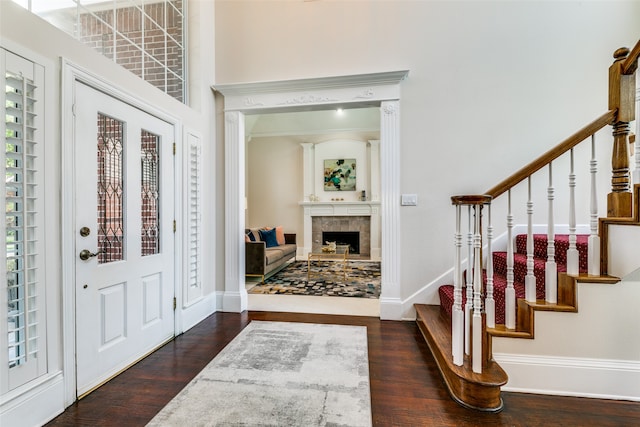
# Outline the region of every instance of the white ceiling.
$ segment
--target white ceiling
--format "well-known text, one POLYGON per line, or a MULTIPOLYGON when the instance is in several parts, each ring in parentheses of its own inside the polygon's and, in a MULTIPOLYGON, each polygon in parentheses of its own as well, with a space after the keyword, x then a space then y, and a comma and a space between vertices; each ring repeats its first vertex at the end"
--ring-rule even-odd
POLYGON ((245 119, 245 129, 246 137, 250 140, 254 138, 280 136, 300 137, 300 141, 311 142, 317 142, 321 140, 326 140, 328 135, 332 137, 352 135, 357 135, 365 139, 379 139, 380 117, 379 107, 362 108, 345 109, 340 112, 336 109, 317 111, 286 112, 255 115, 247 115, 245 119))

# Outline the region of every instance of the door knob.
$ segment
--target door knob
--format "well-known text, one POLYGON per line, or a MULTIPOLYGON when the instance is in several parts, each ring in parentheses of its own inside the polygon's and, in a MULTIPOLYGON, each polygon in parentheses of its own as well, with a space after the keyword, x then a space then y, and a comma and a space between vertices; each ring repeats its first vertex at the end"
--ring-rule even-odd
POLYGON ((103 252, 104 251, 99 251, 95 253, 93 253, 90 251, 86 249, 84 249, 80 252, 79 256, 81 260, 88 260, 88 259, 96 256, 103 252))

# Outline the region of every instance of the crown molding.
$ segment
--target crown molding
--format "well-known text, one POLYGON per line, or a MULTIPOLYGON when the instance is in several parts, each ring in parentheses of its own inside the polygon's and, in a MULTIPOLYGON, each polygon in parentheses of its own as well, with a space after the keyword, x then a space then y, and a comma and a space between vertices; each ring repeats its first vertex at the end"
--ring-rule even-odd
MULTIPOLYGON (((211 86, 214 91, 222 93, 225 97, 230 96, 241 96, 285 92, 295 92, 320 90, 341 88, 389 85, 396 85, 407 77, 409 70, 394 71, 373 73, 352 75, 275 81, 240 83, 222 84, 211 86)), ((363 91, 360 97, 367 98, 373 96, 370 91, 363 91)))
POLYGON ((325 109, 329 106, 344 108, 360 108, 380 105, 380 101, 400 99, 399 83, 409 75, 407 70, 396 71, 333 77, 312 78, 293 80, 252 83, 224 84, 212 86, 213 90, 224 96, 225 111, 238 111, 250 114, 266 112, 307 111, 325 109))

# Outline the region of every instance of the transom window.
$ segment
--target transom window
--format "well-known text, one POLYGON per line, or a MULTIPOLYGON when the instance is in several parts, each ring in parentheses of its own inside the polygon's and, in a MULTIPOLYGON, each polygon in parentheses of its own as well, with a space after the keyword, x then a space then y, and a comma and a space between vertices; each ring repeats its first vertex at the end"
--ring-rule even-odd
POLYGON ((185 27, 184 0, 12 0, 89 46, 102 54, 180 101, 185 102, 185 59, 184 33, 185 27))

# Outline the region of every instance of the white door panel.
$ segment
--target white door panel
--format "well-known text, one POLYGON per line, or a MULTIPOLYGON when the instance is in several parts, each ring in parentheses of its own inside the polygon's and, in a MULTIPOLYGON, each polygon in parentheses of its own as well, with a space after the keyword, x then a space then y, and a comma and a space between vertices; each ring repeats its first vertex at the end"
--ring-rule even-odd
POLYGON ((80 83, 76 83, 75 173, 76 292, 77 394, 82 395, 120 371, 174 335, 173 299, 174 256, 173 214, 174 204, 173 126, 138 109, 80 83), (84 260, 80 257, 82 250, 86 251, 84 260))

